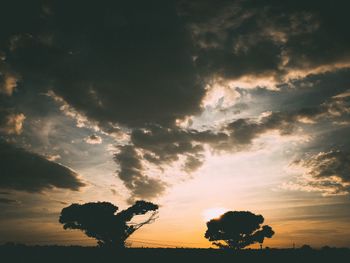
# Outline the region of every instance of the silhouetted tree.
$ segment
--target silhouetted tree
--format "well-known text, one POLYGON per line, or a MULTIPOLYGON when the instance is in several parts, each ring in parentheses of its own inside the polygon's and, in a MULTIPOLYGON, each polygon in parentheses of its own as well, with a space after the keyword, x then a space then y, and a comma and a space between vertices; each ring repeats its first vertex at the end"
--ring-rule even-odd
POLYGON ((267 225, 261 226, 264 221, 263 216, 254 214, 248 211, 229 211, 224 214, 218 218, 211 220, 207 222, 207 230, 204 236, 211 241, 224 241, 222 242, 213 242, 213 244, 221 248, 230 248, 238 250, 255 243, 263 244, 264 238, 270 238, 275 234, 271 227, 267 225))
POLYGON ((63 209, 62 209, 59 222, 63 224, 64 229, 78 229, 83 231, 88 236, 97 239, 99 245, 105 247, 124 248, 126 239, 139 228, 154 221, 158 210, 158 205, 144 201, 137 201, 134 205, 116 214, 118 207, 108 202, 101 202, 81 204, 73 204, 63 209), (143 215, 148 212, 151 212, 150 216, 145 220, 140 223, 132 223, 130 222, 133 217, 137 215, 143 215))

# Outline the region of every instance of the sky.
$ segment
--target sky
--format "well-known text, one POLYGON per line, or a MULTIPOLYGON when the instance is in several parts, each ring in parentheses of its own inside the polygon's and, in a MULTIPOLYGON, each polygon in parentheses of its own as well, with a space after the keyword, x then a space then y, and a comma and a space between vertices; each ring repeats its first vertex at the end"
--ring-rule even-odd
POLYGON ((134 233, 127 242, 131 246, 192 247, 212 247, 204 237, 207 221, 229 211, 248 211, 263 215, 276 234, 263 244, 272 247, 290 247, 308 244, 314 247, 331 246, 350 247, 350 43, 348 1, 208 0, 92 1, 12 0, 2 2, 0 41, 0 243, 11 241, 29 244, 96 245, 96 241, 77 231, 64 230, 58 221, 61 210, 72 203, 108 201, 123 209, 142 198, 160 205, 158 220, 134 233))

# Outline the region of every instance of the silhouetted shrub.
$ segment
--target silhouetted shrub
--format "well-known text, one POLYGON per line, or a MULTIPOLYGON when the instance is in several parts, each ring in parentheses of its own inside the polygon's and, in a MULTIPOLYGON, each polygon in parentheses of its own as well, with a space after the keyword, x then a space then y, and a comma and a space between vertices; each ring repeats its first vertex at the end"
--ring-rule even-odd
POLYGON ((301 246, 300 249, 306 251, 311 251, 312 249, 313 248, 309 245, 305 244, 301 246))

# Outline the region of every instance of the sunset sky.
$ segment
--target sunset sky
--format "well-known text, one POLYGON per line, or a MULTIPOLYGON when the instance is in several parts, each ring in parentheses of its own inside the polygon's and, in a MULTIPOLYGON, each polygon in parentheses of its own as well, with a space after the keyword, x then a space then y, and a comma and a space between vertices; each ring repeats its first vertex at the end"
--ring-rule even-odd
POLYGON ((10 241, 30 244, 95 245, 96 241, 87 237, 80 231, 64 230, 58 221, 61 209, 73 203, 105 201, 115 204, 121 210, 141 199, 160 204, 159 217, 153 224, 144 226, 128 239, 130 246, 191 247, 212 247, 204 237, 207 221, 231 210, 248 211, 262 215, 277 234, 263 244, 272 247, 289 247, 307 244, 315 247, 330 246, 350 247, 350 19, 347 1, 281 0, 202 0, 98 1, 10 0, 1 2, 0 37, 0 244, 10 241))

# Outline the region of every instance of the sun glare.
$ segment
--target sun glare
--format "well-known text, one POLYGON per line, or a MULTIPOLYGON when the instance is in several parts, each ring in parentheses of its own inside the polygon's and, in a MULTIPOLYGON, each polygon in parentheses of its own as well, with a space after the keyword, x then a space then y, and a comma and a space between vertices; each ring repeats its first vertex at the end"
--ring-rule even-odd
POLYGON ((216 207, 218 208, 211 208, 204 210, 202 214, 203 214, 203 219, 206 221, 208 221, 212 219, 220 217, 223 214, 228 211, 226 208, 220 207, 216 207))

